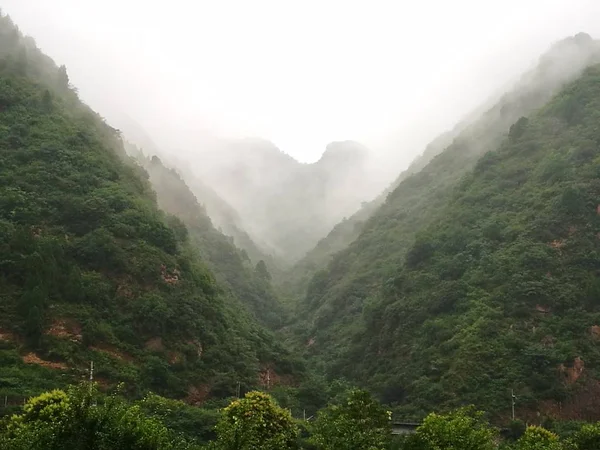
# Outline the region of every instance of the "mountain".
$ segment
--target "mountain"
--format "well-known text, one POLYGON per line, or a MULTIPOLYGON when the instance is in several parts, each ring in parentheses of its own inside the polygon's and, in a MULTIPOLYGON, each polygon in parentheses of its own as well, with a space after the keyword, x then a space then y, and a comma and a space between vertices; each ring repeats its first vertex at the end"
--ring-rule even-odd
MULTIPOLYGON (((495 146, 506 133, 509 126, 521 116, 527 114, 543 104, 562 83, 573 78, 594 58, 595 48, 591 36, 582 33, 557 43, 544 55, 540 58, 535 69, 524 74, 509 92, 493 96, 465 117, 452 129, 437 136, 411 164, 384 191, 371 201, 363 203, 358 211, 333 227, 330 232, 280 277, 285 290, 304 296, 309 280, 320 270, 324 269, 337 253, 343 250, 359 237, 369 217, 385 204, 387 198, 405 179, 420 172, 438 155, 451 145, 458 138, 464 140, 465 151, 455 159, 466 167, 448 167, 450 174, 442 173, 440 179, 443 183, 449 179, 448 175, 465 173, 473 164, 476 158, 489 148, 495 146)), ((394 210, 414 207, 418 212, 420 205, 417 199, 402 205, 390 201, 389 214, 395 214, 394 210)), ((393 254, 397 249, 393 245, 381 255, 393 254)), ((441 186, 435 192, 444 195, 444 190, 441 186)), ((437 199, 428 199, 428 204, 433 204, 437 199)), ((384 233, 394 233, 390 229, 384 233)))
POLYGON ((195 176, 189 168, 189 164, 176 155, 167 155, 156 147, 152 147, 149 152, 126 140, 124 142, 127 153, 146 167, 150 167, 147 163, 152 160, 153 155, 157 157, 161 166, 170 171, 185 185, 186 196, 193 195, 198 203, 197 207, 203 210, 202 214, 207 215, 211 223, 221 233, 232 238, 236 247, 244 251, 246 256, 255 263, 263 260, 272 272, 278 274, 278 263, 271 254, 267 252, 265 243, 260 245, 246 232, 240 214, 210 187, 195 176))
POLYGON ((371 199, 376 193, 375 187, 369 180, 368 150, 359 143, 348 141, 329 144, 320 160, 312 164, 302 164, 282 152, 269 142, 256 139, 244 139, 236 141, 229 141, 215 151, 204 154, 201 162, 193 166, 196 175, 239 213, 243 228, 265 252, 290 263, 299 259, 323 237, 342 218, 349 216, 359 209, 362 201, 371 199))
POLYGON ((507 394, 513 386, 520 393, 522 412, 550 414, 560 401, 584 401, 575 394, 589 373, 588 383, 595 383, 595 293, 597 230, 597 136, 599 83, 597 66, 581 75, 585 68, 600 61, 599 44, 583 33, 555 44, 509 93, 458 134, 447 147, 420 170, 403 177, 381 207, 367 220, 356 239, 310 280, 305 299, 297 306, 300 320, 292 331, 313 364, 333 377, 346 376, 377 390, 384 401, 397 403, 399 412, 415 417, 429 410, 471 402, 500 416, 508 412, 507 394))
MULTIPOLYGON (((265 328, 253 319, 248 302, 233 295, 234 289, 218 281, 210 268, 214 260, 209 261, 198 242, 192 225, 188 231, 182 220, 160 210, 147 172, 127 156, 119 133, 79 100, 64 66, 58 67, 36 47, 32 39, 23 37, 7 15, 0 18, 0 301, 0 394, 5 395, 29 395, 87 377, 87 369, 93 360, 95 379, 105 386, 122 381, 133 396, 148 390, 198 403, 208 397, 234 395, 239 382, 244 390, 260 385, 265 369, 293 377, 302 372, 296 361, 265 328)), ((196 206, 190 199, 190 215, 196 206)), ((231 244, 225 251, 235 251, 231 244)))
POLYGON ((305 296, 310 281, 315 274, 326 267, 337 253, 342 251, 358 238, 367 220, 384 204, 387 197, 403 180, 410 175, 418 172, 447 147, 458 134, 468 125, 466 120, 457 125, 450 131, 442 134, 432 141, 426 148, 394 182, 375 198, 370 201, 362 202, 360 209, 334 226, 328 234, 317 242, 317 244, 292 266, 288 268, 278 278, 278 282, 282 289, 292 297, 296 298, 305 296))
POLYGON ((139 150, 135 158, 149 174, 149 180, 157 195, 158 206, 163 210, 181 219, 193 244, 216 277, 220 285, 226 287, 252 314, 256 320, 271 328, 279 328, 284 320, 285 313, 270 284, 271 276, 263 259, 253 263, 246 252, 237 248, 232 238, 224 235, 214 227, 206 209, 199 202, 183 179, 176 170, 167 168, 157 156, 147 157, 139 150))
POLYGON ((250 227, 246 224, 239 213, 212 188, 193 174, 191 170, 186 169, 186 163, 176 162, 172 167, 182 174, 183 178, 198 201, 205 209, 215 227, 224 234, 233 238, 235 245, 246 252, 251 261, 257 263, 262 260, 266 263, 273 274, 278 274, 280 263, 274 256, 276 252, 263 240, 256 236, 251 236, 247 231, 250 227))

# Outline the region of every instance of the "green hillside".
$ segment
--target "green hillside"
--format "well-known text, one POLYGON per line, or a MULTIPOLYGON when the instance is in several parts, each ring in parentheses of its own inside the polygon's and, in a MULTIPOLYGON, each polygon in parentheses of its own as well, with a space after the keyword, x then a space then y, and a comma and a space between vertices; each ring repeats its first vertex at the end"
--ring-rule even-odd
POLYGON ((600 157, 598 152, 600 108, 600 66, 593 66, 536 114, 517 121, 498 150, 486 154, 452 194, 452 198, 443 210, 443 219, 420 231, 404 262, 379 298, 373 298, 363 311, 365 340, 351 350, 363 356, 364 364, 353 373, 359 378, 374 380, 384 388, 394 387, 404 401, 416 407, 450 406, 462 402, 474 402, 499 413, 507 410, 506 393, 513 387, 520 395, 522 404, 544 401, 538 408, 547 415, 562 402, 560 414, 572 418, 600 417, 591 400, 600 377, 598 335, 600 282, 598 277, 600 265, 600 157))
POLYGON ((443 151, 462 130, 466 127, 466 123, 462 122, 455 127, 452 131, 444 133, 432 141, 421 155, 413 161, 407 169, 401 173, 395 181, 379 195, 371 201, 363 203, 358 211, 334 226, 330 232, 315 245, 304 257, 277 278, 283 291, 296 298, 305 296, 307 288, 311 279, 318 271, 323 269, 330 263, 337 253, 343 250, 359 237, 368 219, 384 204, 387 197, 405 178, 420 171, 436 156, 443 151))
MULTIPOLYGON (((392 259, 406 251, 405 236, 410 241, 414 232, 422 223, 416 216, 431 207, 438 208, 445 200, 447 193, 446 189, 471 168, 478 157, 491 148, 496 147, 508 131, 508 127, 519 118, 542 106, 561 85, 577 76, 584 67, 598 60, 598 46, 588 35, 581 33, 576 36, 558 42, 540 59, 536 68, 524 74, 512 90, 497 98, 492 97, 465 117, 450 130, 441 134, 429 143, 423 151, 396 180, 373 201, 364 203, 362 208, 346 220, 341 222, 285 274, 282 284, 286 290, 304 296, 312 277, 334 260, 355 260, 352 255, 357 254, 368 259, 371 266, 382 266, 380 259, 392 259), (374 249, 381 234, 386 234, 388 239, 395 239, 386 248, 365 254, 365 248, 374 249), (389 220, 367 221, 377 210, 380 217, 387 215, 389 220), (401 183, 410 178, 394 195, 394 199, 386 201, 401 183), (446 150, 450 152, 430 165, 433 159, 446 150), (352 245, 350 250, 344 252, 360 235, 360 240, 352 245), (398 215, 401 221, 396 228, 395 219, 398 215), (377 228, 363 232, 367 225, 377 228), (422 195, 424 190, 431 194, 422 195), (371 235, 375 242, 370 242, 371 235)), ((359 264, 344 271, 344 280, 358 276, 363 269, 359 264)), ((427 211, 424 215, 428 219, 432 211, 427 211)))
MULTIPOLYGON (((521 256, 512 246, 501 247, 505 260, 497 269, 492 264, 483 275, 480 259, 486 254, 468 254, 460 245, 477 247, 477 241, 462 224, 469 217, 475 229, 497 227, 501 235, 514 227, 514 233, 533 234, 534 223, 523 221, 520 208, 533 215, 538 209, 557 214, 544 219, 569 230, 569 226, 553 207, 556 199, 544 185, 550 181, 531 176, 524 168, 565 166, 565 172, 574 175, 577 163, 584 167, 576 172, 583 177, 584 169, 593 172, 591 159, 571 160, 568 152, 595 151, 594 142, 577 139, 579 133, 594 133, 595 72, 591 72, 537 113, 568 80, 576 78, 584 66, 598 60, 598 45, 586 35, 579 35, 556 44, 541 60, 537 68, 523 78, 519 85, 456 137, 448 147, 420 171, 405 178, 387 198, 383 206, 366 222, 358 238, 335 256, 326 269, 313 276, 304 301, 299 304, 299 315, 304 318, 292 331, 307 355, 332 377, 349 376, 378 391, 385 401, 403 403, 406 415, 418 415, 437 407, 472 401, 491 411, 504 412, 510 404, 506 393, 512 385, 520 389, 523 402, 565 396, 560 377, 549 383, 559 364, 529 355, 528 363, 516 364, 508 355, 525 349, 509 345, 502 346, 480 339, 494 330, 506 338, 508 331, 501 326, 514 320, 513 328, 534 326, 539 314, 559 325, 559 312, 546 296, 538 299, 540 309, 550 308, 551 314, 515 306, 524 321, 517 323, 513 305, 505 305, 486 290, 504 273, 503 282, 515 289, 515 280, 524 275, 520 259, 538 258, 526 253, 521 256), (504 196, 516 177, 530 204, 515 204, 516 198, 491 204, 494 194, 504 196), (479 171, 487 164, 497 169, 497 178, 487 179, 478 171, 471 190, 463 179, 476 166, 479 171), (444 226, 456 233, 447 238, 444 273, 440 273, 437 258, 442 233, 450 234, 444 226), (521 153, 516 150, 526 137, 536 141, 535 150, 521 153), (502 221, 478 222, 485 219, 484 204, 502 221), (475 289, 465 277, 477 271, 481 285, 475 289), (484 322, 483 312, 511 318, 484 322), (462 356, 473 366, 451 366, 462 356), (482 155, 503 143, 501 152, 488 154, 477 164, 482 155), (535 124, 535 134, 515 137, 535 124), (470 336, 467 323, 484 334, 470 336), (566 111, 582 123, 560 116, 566 111), (535 371, 544 371, 538 386, 535 371), (518 117, 533 114, 530 122, 518 117), (475 353, 479 346, 489 352, 475 353), (588 149, 577 149, 585 141, 588 149), (556 139, 549 149, 548 139, 556 139), (480 203, 470 203, 477 197, 480 203), (491 376, 498 373, 499 381, 491 376)), ((541 291, 547 282, 558 288, 557 267, 543 267, 537 274, 549 272, 551 277, 536 280, 541 291)), ((557 348, 564 338, 573 350, 575 339, 563 329, 554 336, 557 348)), ((574 188, 581 180, 566 177, 556 189, 574 188)), ((574 278, 579 268, 564 264, 565 276, 574 278)), ((567 369, 577 355, 560 354, 567 369)), ((551 239, 538 244, 548 255, 551 239)), ((589 338, 589 329, 581 329, 582 339, 589 338)), ((585 303, 581 298, 571 304, 583 308, 585 303)), ((571 284, 565 284, 560 290, 573 291, 571 284)), ((570 327, 568 319, 559 326, 570 327)), ((593 274, 588 267, 586 281, 593 274)))
POLYGON ((64 67, 58 67, 37 49, 32 39, 23 37, 7 16, 0 19, 0 312, 0 395, 27 395, 87 376, 86 368, 93 359, 96 379, 107 385, 123 380, 132 394, 148 389, 198 403, 208 396, 221 396, 235 393, 238 381, 244 390, 259 385, 261 372, 268 367, 282 375, 294 375, 294 362, 269 333, 256 323, 228 290, 222 288, 200 256, 192 232, 188 232, 181 220, 160 211, 146 172, 127 158, 119 134, 79 100, 64 67))
POLYGON ((227 286, 230 295, 240 300, 258 321, 274 329, 280 327, 285 318, 283 308, 272 289, 270 282, 271 276, 264 261, 260 260, 255 265, 246 252, 237 249, 232 238, 226 236, 214 228, 211 220, 204 209, 181 177, 175 170, 166 168, 158 157, 147 158, 140 154, 138 160, 148 172, 150 181, 157 194, 158 205, 163 210, 179 218, 185 224, 192 244, 199 250, 202 257, 210 266, 221 286, 227 286))

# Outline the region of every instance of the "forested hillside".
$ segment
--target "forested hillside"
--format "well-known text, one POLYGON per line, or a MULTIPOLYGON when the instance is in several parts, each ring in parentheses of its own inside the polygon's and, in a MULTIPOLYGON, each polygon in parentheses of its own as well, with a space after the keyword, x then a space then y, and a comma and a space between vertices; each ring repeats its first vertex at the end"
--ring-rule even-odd
POLYGON ((58 67, 37 49, 32 39, 23 37, 7 16, 0 18, 0 391, 1 395, 26 395, 82 378, 91 360, 95 361, 95 376, 104 386, 122 380, 131 394, 149 390, 199 403, 207 397, 234 394, 240 381, 244 390, 260 384, 261 372, 267 368, 283 375, 297 374, 294 360, 243 308, 241 302, 219 284, 202 258, 193 228, 189 232, 181 219, 160 211, 146 172, 127 157, 119 133, 79 100, 75 88, 70 85, 65 67, 58 67))
POLYGON ((414 232, 422 223, 418 216, 422 215, 428 220, 431 216, 426 210, 433 211, 443 204, 448 193, 446 189, 473 166, 478 157, 498 144, 518 118, 542 106, 561 85, 579 74, 583 68, 598 58, 596 45, 589 35, 581 33, 576 36, 560 41, 541 57, 536 68, 525 74, 512 90, 502 96, 496 101, 492 98, 463 119, 451 130, 436 137, 397 179, 374 200, 363 204, 362 208, 346 220, 340 222, 283 276, 285 289, 304 296, 313 276, 333 261, 343 261, 348 267, 340 271, 331 282, 337 286, 349 283, 351 278, 360 277, 366 263, 379 268, 376 276, 367 276, 369 284, 375 281, 378 286, 383 274, 380 269, 386 266, 385 260, 395 261, 397 254, 401 258, 406 249, 405 240, 411 241, 414 232), (381 251, 374 251, 384 234, 389 242, 381 251), (432 160, 446 149, 451 150, 431 165, 432 160), (380 219, 368 220, 377 211, 380 219), (401 188, 396 189, 404 180, 408 180, 401 188), (386 200, 391 193, 395 198, 386 200))
POLYGON ((260 240, 254 235, 250 235, 248 226, 237 211, 209 185, 197 177, 190 168, 190 163, 186 163, 177 159, 174 163, 161 159, 164 165, 177 171, 185 182, 201 207, 205 210, 215 228, 225 235, 233 238, 235 246, 244 251, 251 261, 255 264, 262 260, 266 263, 270 270, 275 276, 281 269, 280 260, 274 257, 275 250, 270 247, 264 240, 260 240))
POLYGON ((158 157, 145 157, 140 151, 137 156, 137 161, 147 170, 151 184, 156 192, 159 208, 181 219, 186 228, 191 242, 199 251, 202 258, 207 262, 220 285, 228 288, 230 295, 236 297, 258 321, 274 329, 280 327, 285 318, 284 311, 271 286, 271 275, 263 259, 253 263, 246 252, 240 250, 234 245, 233 238, 224 235, 215 229, 206 211, 199 203, 179 174, 173 169, 166 168, 158 157))
POLYGON ((348 375, 378 390, 386 402, 403 402, 406 414, 418 415, 436 407, 471 401, 499 414, 507 409, 506 392, 512 386, 519 390, 523 402, 566 399, 569 391, 563 381, 577 379, 582 359, 586 364, 595 357, 593 291, 596 206, 594 202, 597 102, 599 96, 597 70, 588 71, 584 77, 553 98, 566 81, 577 77, 585 66, 598 60, 597 44, 586 35, 579 35, 556 44, 517 88, 454 139, 453 143, 419 172, 405 178, 387 198, 386 202, 366 223, 359 237, 311 281, 305 301, 299 306, 299 315, 308 319, 297 324, 296 335, 309 355, 332 376, 348 375), (567 255, 570 241, 580 243, 567 255), (566 211, 578 215, 568 220, 566 211), (476 166, 475 174, 463 179, 476 166))
MULTIPOLYGON (((354 375, 364 379, 378 380, 386 387, 395 386, 397 395, 413 406, 424 408, 434 404, 451 405, 461 402, 477 402, 492 411, 506 410, 505 392, 514 387, 525 404, 536 401, 543 414, 587 419, 600 417, 595 401, 600 372, 596 362, 600 357, 598 344, 600 243, 600 157, 598 153, 600 108, 600 66, 593 66, 577 81, 568 86, 537 114, 516 121, 499 150, 487 153, 454 191, 441 220, 420 231, 405 260, 380 297, 373 298, 363 310, 365 340, 352 349, 366 361, 354 375)), ((352 366, 341 363, 346 371, 352 366)))
POLYGON ((452 141, 467 125, 469 121, 464 121, 455 126, 452 131, 444 133, 432 141, 426 148, 423 153, 412 162, 408 168, 399 175, 397 179, 373 200, 362 203, 361 208, 349 217, 344 219, 333 227, 329 233, 324 237, 295 264, 278 277, 283 290, 293 297, 298 298, 306 295, 306 290, 312 277, 320 270, 324 269, 337 253, 349 246, 360 234, 367 220, 384 204, 387 197, 405 178, 422 170, 431 160, 445 149, 452 141))

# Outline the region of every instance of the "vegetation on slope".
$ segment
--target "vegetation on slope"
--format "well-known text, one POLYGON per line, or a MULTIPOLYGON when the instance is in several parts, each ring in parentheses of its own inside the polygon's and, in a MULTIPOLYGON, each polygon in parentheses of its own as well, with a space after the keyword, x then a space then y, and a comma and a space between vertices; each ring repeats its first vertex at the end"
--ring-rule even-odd
POLYGON ((84 375, 90 360, 96 361, 96 376, 105 383, 124 380, 133 394, 146 389, 199 402, 209 395, 233 394, 239 381, 245 390, 258 384, 262 366, 274 364, 283 373, 293 370, 285 352, 221 289, 195 249, 181 220, 160 212, 146 173, 134 164, 123 164, 127 160, 119 134, 79 100, 68 80, 66 68, 57 66, 37 49, 33 40, 23 37, 7 16, 0 19, 0 257, 0 395, 32 394, 84 375))
POLYGON ((246 308, 261 322, 273 329, 279 328, 285 319, 282 305, 277 298, 270 284, 271 276, 263 259, 253 264, 247 253, 236 248, 233 239, 224 235, 213 227, 211 220, 183 180, 175 170, 166 168, 158 157, 146 158, 140 152, 137 159, 148 172, 150 181, 156 192, 159 208, 179 218, 185 225, 191 241, 215 274, 221 285, 229 288, 231 295, 237 297, 246 308))
POLYGON ((447 199, 448 190, 462 174, 466 173, 483 153, 496 147, 508 131, 509 126, 519 118, 542 106, 563 84, 577 76, 586 66, 599 59, 597 44, 587 35, 582 33, 555 44, 549 52, 541 57, 537 67, 524 75, 514 89, 495 100, 491 99, 471 113, 451 130, 435 138, 398 178, 382 193, 372 201, 364 203, 360 210, 339 224, 285 274, 282 285, 286 291, 304 296, 312 278, 330 263, 341 260, 360 261, 358 265, 350 264, 331 284, 348 283, 351 278, 360 276, 366 259, 371 267, 378 267, 377 273, 367 277, 369 283, 378 283, 385 273, 380 269, 386 265, 383 260, 396 261, 400 260, 413 238, 415 230, 424 223, 421 216, 429 220, 447 199), (380 238, 385 235, 389 242, 384 248, 368 253, 365 249, 376 249, 380 238), (367 220, 377 212, 378 219, 367 220), (443 151, 444 155, 432 162, 443 151))
POLYGON ((378 294, 387 280, 395 276, 413 243, 419 230, 445 217, 447 204, 451 199, 452 189, 486 151, 494 150, 508 132, 510 126, 521 117, 542 106, 569 80, 580 74, 584 67, 598 58, 598 45, 588 35, 578 35, 557 44, 541 58, 537 68, 526 75, 512 92, 505 94, 497 104, 459 134, 447 148, 420 171, 405 178, 387 198, 385 202, 365 224, 358 238, 335 256, 326 269, 317 273, 310 282, 305 299, 299 303, 298 316, 307 319, 297 323, 296 336, 306 348, 306 353, 318 355, 317 360, 329 364, 346 351, 355 333, 360 328, 358 320, 367 299, 378 294))
POLYGON ((514 388, 519 398, 519 412, 525 417, 547 416, 594 419, 600 416, 594 400, 598 394, 600 317, 598 270, 600 266, 600 159, 598 155, 600 108, 600 66, 593 66, 534 115, 517 121, 498 150, 486 153, 455 188, 427 226, 421 226, 401 265, 395 265, 384 288, 362 305, 351 305, 360 309, 354 335, 330 367, 330 374, 345 374, 378 389, 385 401, 398 403, 407 415, 421 415, 434 408, 447 408, 471 402, 505 419, 510 409, 509 391, 514 388))

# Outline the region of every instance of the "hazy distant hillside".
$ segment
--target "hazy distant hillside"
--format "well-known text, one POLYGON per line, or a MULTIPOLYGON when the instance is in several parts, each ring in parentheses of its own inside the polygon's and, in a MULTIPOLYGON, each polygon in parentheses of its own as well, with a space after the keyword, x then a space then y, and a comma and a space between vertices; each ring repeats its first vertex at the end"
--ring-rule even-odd
POLYGON ((313 275, 318 271, 325 268, 327 264, 331 261, 335 254, 345 249, 360 235, 364 225, 369 218, 385 201, 389 193, 393 191, 400 183, 404 179, 410 175, 419 171, 438 154, 444 150, 460 132, 467 126, 468 122, 463 121, 450 131, 439 136, 428 145, 423 153, 416 158, 405 171, 400 174, 397 179, 374 199, 370 201, 362 202, 360 209, 334 226, 328 234, 324 237, 298 261, 291 267, 286 270, 279 280, 284 290, 294 297, 304 296, 308 283, 313 275))
POLYGON ((263 243, 266 248, 277 252, 278 257, 291 262, 298 259, 343 218, 356 212, 363 201, 373 198, 376 194, 375 187, 371 184, 367 166, 368 150, 356 142, 338 142, 330 144, 320 160, 313 164, 301 164, 264 140, 246 139, 227 143, 217 151, 204 155, 194 167, 202 179, 239 212, 242 222, 250 234, 263 243))
MULTIPOLYGON (((410 338, 406 335, 363 353, 359 350, 385 332, 387 336, 399 336, 406 323, 419 324, 413 331, 426 339, 427 334, 422 321, 434 320, 434 310, 427 310, 428 305, 440 301, 439 311, 461 312, 454 308, 466 301, 462 284, 449 286, 443 291, 444 281, 437 276, 399 284, 395 290, 388 284, 397 279, 407 263, 411 272, 418 270, 421 258, 426 262, 445 238, 441 235, 420 246, 414 239, 423 230, 437 226, 453 227, 460 219, 456 211, 455 190, 483 154, 497 148, 509 133, 515 135, 524 124, 520 117, 533 114, 547 102, 568 82, 578 77, 585 67, 599 60, 598 44, 586 35, 578 35, 555 44, 541 59, 537 68, 524 76, 520 83, 477 120, 463 129, 441 153, 415 173, 403 175, 398 185, 387 197, 386 201, 361 228, 359 236, 345 249, 335 255, 329 265, 311 279, 306 297, 299 307, 298 316, 309 319, 298 324, 297 337, 305 344, 307 353, 313 355, 335 376, 352 373, 358 379, 377 385, 389 401, 400 401, 410 392, 418 396, 410 397, 412 406, 419 405, 418 394, 424 395, 429 382, 431 391, 427 396, 429 408, 444 397, 435 393, 438 387, 447 393, 448 386, 434 384, 450 370, 430 356, 430 350, 421 346, 422 354, 413 356, 415 371, 407 378, 398 378, 407 350, 396 346, 410 338), (393 362, 385 345, 394 346, 398 364, 393 362), (430 373, 434 369, 437 378, 427 381, 430 373), (395 318, 377 322, 374 318, 395 318), (401 303, 406 296, 411 304, 401 303), (369 361, 369 367, 362 364, 363 359, 369 361), (435 288, 441 289, 438 293, 429 292, 435 288)), ((596 75, 589 75, 582 84, 576 85, 562 96, 561 114, 573 114, 591 127, 595 110, 585 110, 586 117, 579 105, 586 100, 581 95, 590 95, 593 102, 597 93, 593 87, 597 80, 596 75), (578 86, 586 93, 579 93, 578 86)), ((554 110, 542 110, 543 127, 534 131, 542 146, 550 152, 544 133, 550 136, 562 133, 565 119, 561 116, 554 120, 554 110)), ((516 155, 504 152, 501 159, 490 158, 498 174, 505 173, 508 185, 502 185, 502 175, 494 176, 497 190, 508 189, 514 174, 507 169, 518 167, 516 155)), ((564 141, 575 137, 579 122, 569 124, 564 136, 557 138, 556 145, 564 145, 556 156, 562 159, 569 150, 564 141)), ((455 268, 461 275, 475 257, 465 254, 452 263, 449 252, 447 261, 449 274, 455 268)), ((466 217, 477 217, 477 210, 466 206, 476 191, 471 191, 461 204, 466 217)), ((452 234, 443 246, 460 245, 471 245, 452 234)), ((498 213, 516 206, 505 202, 497 205, 498 213)), ((569 174, 577 174, 572 169, 577 163, 563 161, 569 174)), ((525 184, 529 173, 522 169, 520 180, 525 184)), ((578 183, 576 176, 565 185, 565 189, 578 183)), ((534 152, 534 148, 519 146, 521 152, 534 152)), ((521 222, 515 232, 521 233, 527 225, 521 222)), ((535 195, 544 196, 542 187, 536 187, 535 195)), ((485 182, 481 173, 478 185, 482 190, 485 182)), ((552 165, 552 156, 544 156, 546 164, 552 165)), ((473 398, 482 404, 483 398, 474 394, 473 398)), ((523 203, 531 193, 523 191, 523 203)), ((581 132, 593 134, 593 127, 581 132)), ((485 275, 491 282, 493 271, 485 275)), ((524 168, 533 162, 523 160, 524 168)), ((536 146, 536 158, 542 156, 536 146)), ((486 191, 490 197, 495 192, 486 191)))
POLYGON ((189 168, 189 164, 175 155, 166 155, 155 147, 151 146, 153 150, 149 152, 127 141, 125 141, 126 152, 135 158, 144 160, 153 156, 157 156, 165 167, 175 172, 181 180, 193 194, 210 219, 212 225, 225 235, 233 238, 235 246, 245 251, 245 253, 255 264, 263 260, 274 274, 279 274, 280 268, 266 244, 259 245, 248 233, 238 212, 230 205, 209 186, 201 181, 189 168))
POLYGON ((157 156, 147 157, 140 151, 134 153, 137 161, 148 172, 150 182, 157 195, 157 201, 160 208, 177 217, 184 223, 192 243, 209 266, 222 286, 226 286, 257 320, 271 328, 279 328, 285 319, 283 309, 271 287, 271 278, 268 267, 266 271, 261 267, 265 262, 264 260, 252 261, 246 252, 236 247, 233 239, 225 235, 215 228, 210 217, 177 171, 166 167, 157 156))

